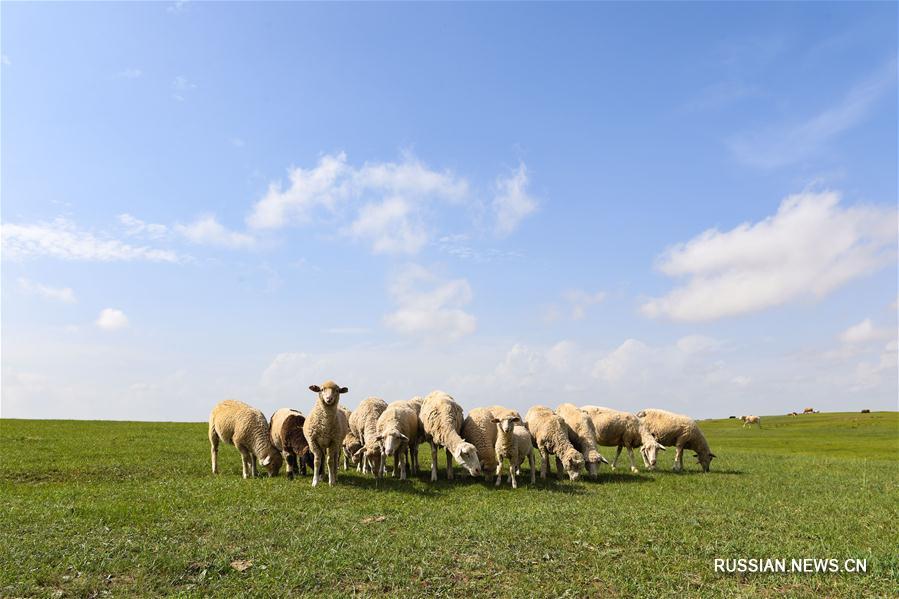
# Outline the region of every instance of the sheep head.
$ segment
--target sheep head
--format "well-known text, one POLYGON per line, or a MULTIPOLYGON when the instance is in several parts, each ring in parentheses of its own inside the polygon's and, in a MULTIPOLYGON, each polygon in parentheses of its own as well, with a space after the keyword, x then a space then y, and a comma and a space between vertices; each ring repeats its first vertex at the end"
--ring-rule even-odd
POLYGON ((317 394, 320 401, 327 406, 334 406, 338 403, 340 394, 347 393, 349 388, 338 386, 335 382, 328 380, 322 386, 312 385, 308 388, 317 394))
POLYGON ((354 465, 358 463, 357 453, 362 447, 362 443, 353 434, 348 434, 343 441, 343 446, 345 454, 354 465))
POLYGON ((386 456, 392 456, 402 448, 404 442, 408 442, 409 438, 405 435, 397 431, 392 431, 383 435, 379 435, 376 440, 380 445, 381 449, 386 456))
POLYGON ((476 447, 470 443, 463 441, 457 445, 452 454, 456 461, 462 465, 472 476, 481 476, 481 467, 476 447))
POLYGON ((260 464, 265 467, 270 477, 278 476, 283 460, 282 454, 273 448, 272 448, 268 454, 260 460, 260 464))
POLYGON ((585 461, 582 454, 572 447, 566 450, 561 456, 563 466, 571 481, 573 481, 579 478, 581 470, 585 465, 585 461))
POLYGON ((704 472, 710 472, 710 463, 713 458, 717 457, 716 455, 710 452, 699 452, 694 454, 694 456, 697 460, 697 461, 701 466, 704 472))
POLYGON ((493 418, 493 422, 497 425, 499 431, 505 433, 512 433, 516 424, 520 423, 520 418, 515 415, 501 418, 493 418))

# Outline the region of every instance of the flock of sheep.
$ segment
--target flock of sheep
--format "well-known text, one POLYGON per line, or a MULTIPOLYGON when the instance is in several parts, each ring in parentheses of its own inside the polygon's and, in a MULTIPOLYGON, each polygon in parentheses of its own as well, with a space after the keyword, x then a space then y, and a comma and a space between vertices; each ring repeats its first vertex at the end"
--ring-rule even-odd
POLYGON ((508 464, 509 482, 516 489, 521 465, 528 459, 532 485, 535 481, 534 448, 541 454, 541 478, 545 479, 550 469, 550 455, 555 457, 557 476, 577 480, 583 468, 596 478, 600 463, 610 463, 597 451, 597 446, 618 446, 610 468, 614 469, 622 449, 627 448, 631 471, 637 473, 632 450, 640 447, 645 467, 655 469, 657 452, 673 445, 676 449, 674 471, 683 469, 683 450, 693 450, 702 469, 707 472, 714 456, 694 419, 655 408, 633 414, 596 406, 559 405, 554 411, 544 406, 532 406, 523 420, 518 412, 499 406, 475 408, 464 418, 462 407, 443 391, 388 404, 376 396, 364 399, 353 413, 339 405, 340 395, 349 390, 331 381, 309 387, 318 397, 308 417, 296 410, 285 408, 277 410, 268 422, 260 410, 233 399, 217 403, 209 417, 212 471, 218 473, 217 454, 220 440, 233 445, 241 452, 244 478, 257 475, 257 460, 274 477, 286 459, 288 478, 312 466, 312 486, 318 485, 326 464, 329 485, 336 483, 338 461, 342 453, 345 470, 351 465, 378 478, 385 476, 388 458, 393 459, 393 475, 405 480, 408 470, 418 473, 418 444, 427 443, 431 446, 431 481, 438 480, 437 451, 440 446, 446 450, 447 479, 453 479, 452 462, 457 462, 474 477, 483 475, 488 482, 496 475, 495 486, 501 485, 504 462, 508 464))

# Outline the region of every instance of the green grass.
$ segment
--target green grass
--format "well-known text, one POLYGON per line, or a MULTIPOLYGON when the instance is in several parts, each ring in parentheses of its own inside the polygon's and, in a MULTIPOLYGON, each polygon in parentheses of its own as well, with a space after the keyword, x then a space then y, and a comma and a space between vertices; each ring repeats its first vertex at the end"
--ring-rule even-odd
MULTIPOLYGON (((760 431, 730 419, 701 423, 717 458, 709 474, 700 473, 691 456, 685 473, 670 473, 673 451, 660 454, 660 472, 635 474, 604 470, 598 482, 540 482, 534 487, 495 490, 458 472, 457 481, 431 484, 424 473, 414 481, 385 481, 378 490, 372 479, 341 471, 338 487, 311 489, 309 477, 241 480, 238 453, 228 445, 220 451, 221 476, 210 474, 206 424, 0 420, 0 596, 384 596, 595 596, 600 597, 747 596, 895 596, 899 585, 899 560, 896 550, 899 497, 899 413, 763 417, 760 431), (867 574, 715 574, 714 557, 868 558, 867 574), (253 563, 242 573, 229 564, 239 558, 253 563)), ((429 452, 423 447, 422 464, 429 464, 429 452)))

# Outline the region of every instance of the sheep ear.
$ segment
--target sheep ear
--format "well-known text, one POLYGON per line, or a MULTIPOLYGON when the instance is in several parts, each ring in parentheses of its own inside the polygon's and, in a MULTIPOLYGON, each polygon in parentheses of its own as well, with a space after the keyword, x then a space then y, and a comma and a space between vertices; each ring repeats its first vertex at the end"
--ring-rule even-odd
POLYGON ((380 442, 383 441, 383 435, 379 435, 375 438, 375 442, 376 441, 380 442))
POLYGON ((261 465, 266 466, 271 462, 271 456, 267 456, 262 460, 260 461, 261 465))
POLYGON ((520 422, 521 420, 520 418, 516 416, 511 419, 513 423, 514 422, 520 422))
POLYGON ((407 441, 410 439, 407 436, 401 433, 399 433, 399 435, 403 440, 407 441))
POLYGON ((353 454, 353 458, 356 459, 362 458, 361 457, 364 451, 364 447, 362 447, 353 454))
POLYGON ((659 444, 658 445, 657 449, 662 451, 666 451, 667 448, 663 445, 659 444))
POLYGON ((718 457, 713 453, 711 453, 709 454, 710 458, 714 458, 718 457))
POLYGON ((600 453, 600 462, 608 465, 609 463, 606 458, 604 458, 600 453))
POLYGON ((321 392, 321 388, 319 386, 315 385, 310 385, 309 388, 312 391, 317 393, 321 392))
POLYGON ((342 394, 349 392, 347 387, 342 387, 340 388, 339 389, 339 393, 342 394))
POLYGON ((493 418, 492 421, 494 423, 500 423, 500 419, 496 418, 493 418))

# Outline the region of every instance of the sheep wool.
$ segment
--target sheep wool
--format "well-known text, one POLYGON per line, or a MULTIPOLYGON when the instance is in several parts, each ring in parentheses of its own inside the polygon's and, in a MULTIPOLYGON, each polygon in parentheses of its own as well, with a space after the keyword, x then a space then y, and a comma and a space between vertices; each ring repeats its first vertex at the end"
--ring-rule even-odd
POLYGON ((463 419, 463 409, 449 395, 441 391, 433 391, 423 401, 419 418, 423 424, 425 440, 430 444, 432 457, 431 480, 437 481, 437 446, 445 448, 447 456, 447 477, 450 481, 453 477, 452 459, 456 460, 473 476, 480 476, 480 463, 475 446, 463 440, 460 435, 463 419))
POLYGON ((555 414, 547 406, 533 406, 526 415, 526 425, 532 437, 535 446, 541 453, 542 460, 541 469, 541 478, 545 479, 549 471, 549 456, 553 453, 556 457, 556 465, 558 477, 563 478, 563 467, 571 480, 575 480, 579 477, 581 469, 585 463, 583 455, 575 449, 569 440, 567 426, 562 418, 555 414))
POLYGON ((291 480, 297 472, 299 463, 299 469, 304 476, 306 472, 306 458, 309 448, 302 428, 306 417, 299 411, 287 408, 280 408, 272 415, 269 426, 272 443, 281 453, 287 464, 287 475, 291 480))
POLYGON ((272 444, 269 428, 269 424, 262 412, 238 400, 224 400, 216 405, 210 413, 208 435, 211 446, 212 473, 218 474, 217 456, 219 441, 236 446, 242 457, 243 479, 257 474, 256 458, 267 469, 270 476, 277 476, 282 462, 281 452, 272 444))
POLYGON ((665 450, 664 446, 658 443, 641 422, 634 414, 598 406, 588 405, 581 408, 590 418, 594 426, 597 445, 618 447, 610 468, 614 471, 623 448, 627 448, 631 472, 638 472, 634 461, 633 448, 640 448, 645 467, 651 469, 655 467, 657 451, 665 450))
POLYGON ((556 414, 562 418, 568 427, 569 439, 574 447, 584 456, 590 476, 595 479, 598 474, 599 463, 608 463, 602 455, 597 451, 596 434, 593 423, 587 414, 571 403, 563 403, 557 407, 556 414))
MULTIPOLYGON (((398 476, 402 480, 406 480, 406 453, 410 448, 410 443, 418 437, 418 417, 414 408, 404 401, 390 403, 380 415, 376 424, 376 441, 379 445, 383 457, 381 464, 382 471, 386 471, 386 463, 387 457, 394 457, 394 476, 398 476)), ((417 444, 414 451, 417 452, 417 444)))
POLYGON ((504 414, 500 414, 493 419, 497 432, 494 449, 497 461, 495 486, 500 486, 502 479, 502 463, 507 458, 509 462, 509 478, 513 488, 517 488, 517 481, 516 476, 525 458, 529 460, 531 475, 531 483, 535 484, 535 473, 532 443, 530 433, 525 427, 520 424, 521 419, 517 412, 508 411, 504 414))
POLYGON ((337 460, 343 442, 349 429, 347 416, 338 406, 340 395, 348 392, 347 387, 341 387, 329 379, 322 386, 312 385, 308 388, 317 394, 316 402, 304 424, 303 430, 314 458, 312 486, 318 486, 321 468, 327 461, 328 469, 328 485, 335 485, 337 478, 337 460))
POLYGON ((674 470, 679 471, 683 469, 683 450, 686 449, 694 451, 703 471, 708 472, 711 459, 717 457, 711 451, 703 434, 694 420, 690 417, 658 409, 645 409, 636 414, 646 428, 656 439, 660 444, 676 446, 674 470))
POLYGON ((383 399, 375 397, 367 397, 361 401, 358 407, 353 412, 349 420, 350 430, 362 443, 362 448, 357 451, 353 457, 362 461, 362 472, 371 471, 376 477, 380 477, 382 471, 381 460, 381 448, 376 440, 378 419, 387 407, 387 403, 383 399))

